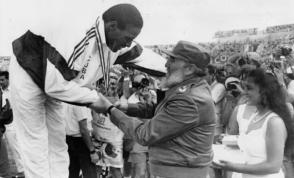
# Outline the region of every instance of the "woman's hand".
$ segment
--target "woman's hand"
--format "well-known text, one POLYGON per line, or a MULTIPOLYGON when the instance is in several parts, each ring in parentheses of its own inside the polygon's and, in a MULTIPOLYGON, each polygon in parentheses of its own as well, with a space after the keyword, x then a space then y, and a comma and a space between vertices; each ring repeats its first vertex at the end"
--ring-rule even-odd
POLYGON ((212 163, 212 167, 218 169, 227 170, 232 171, 232 167, 233 163, 228 161, 220 160, 216 162, 214 160, 212 163))

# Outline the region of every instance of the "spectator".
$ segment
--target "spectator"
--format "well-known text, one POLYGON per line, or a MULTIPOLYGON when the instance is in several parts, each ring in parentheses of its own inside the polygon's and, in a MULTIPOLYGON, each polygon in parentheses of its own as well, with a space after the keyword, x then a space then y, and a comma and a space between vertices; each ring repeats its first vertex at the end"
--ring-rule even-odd
MULTIPOLYGON (((7 142, 8 149, 10 149, 12 154, 10 155, 12 155, 11 160, 12 158, 12 163, 14 163, 16 169, 12 169, 14 166, 11 165, 11 173, 13 176, 23 177, 24 175, 23 163, 20 154, 20 150, 19 143, 16 136, 16 131, 15 120, 9 124, 6 125, 6 130, 5 134, 7 142)), ((5 71, 1 72, 0 73, 0 83, 2 94, 2 107, 6 104, 6 100, 10 101, 10 97, 9 78, 9 72, 5 71)))
MULTIPOLYGON (((95 163, 98 167, 98 174, 102 174, 102 168, 105 166, 110 167, 110 173, 113 178, 121 178, 123 177, 121 169, 123 168, 123 141, 124 133, 115 125, 111 121, 108 115, 100 113, 96 113, 92 111, 93 120, 92 122, 94 143, 97 150, 100 155, 100 159, 95 163)), ((103 92, 104 95, 109 97, 107 98, 111 100, 112 104, 113 103, 117 102, 119 98, 118 95, 118 90, 117 86, 119 77, 120 74, 116 74, 113 70, 110 73, 110 86, 108 90, 103 92)))
POLYGON ((222 107, 224 99, 226 93, 226 89, 224 83, 221 82, 221 72, 219 72, 223 69, 217 69, 217 67, 211 67, 211 65, 209 65, 208 68, 208 75, 210 79, 208 83, 210 84, 211 90, 212 99, 213 99, 216 109, 216 115, 217 113, 216 122, 215 138, 217 139, 219 135, 221 135, 223 132, 223 123, 221 120, 221 115, 222 107))
POLYGON ((286 74, 284 76, 285 83, 287 88, 288 96, 288 101, 293 104, 294 104, 294 77, 293 73, 292 69, 293 71, 292 67, 288 67, 286 71, 286 74))
POLYGON ((9 101, 6 98, 6 103, 4 107, 2 107, 2 90, 0 90, 0 103, 1 101, 0 107, 1 105, 0 114, 0 176, 6 177, 10 176, 10 171, 8 156, 7 148, 6 144, 6 140, 4 140, 3 135, 4 134, 6 129, 5 125, 9 124, 11 123, 13 119, 12 110, 11 110, 9 101))
POLYGON ((267 177, 271 176, 283 178, 284 174, 281 168, 284 155, 292 151, 293 147, 293 123, 291 115, 286 104, 285 96, 283 91, 277 80, 274 76, 267 74, 261 69, 255 69, 249 73, 247 78, 244 83, 245 88, 245 92, 248 97, 249 103, 257 107, 257 112, 250 117, 249 122, 244 135, 240 135, 239 140, 239 147, 245 152, 245 164, 239 164, 221 160, 220 162, 214 162, 214 165, 222 169, 231 171, 240 172, 243 176, 258 177, 267 177))
MULTIPOLYGON (((139 143, 135 142, 131 151, 129 157, 128 161, 131 163, 131 167, 132 171, 131 176, 133 178, 139 178, 144 177, 144 176, 147 172, 147 155, 148 147, 140 145, 139 143)), ((128 103, 135 104, 141 102, 146 103, 144 102, 149 102, 143 98, 143 94, 148 86, 146 82, 144 83, 141 81, 147 80, 145 76, 143 74, 139 74, 134 77, 134 81, 132 82, 132 86, 134 89, 133 93, 128 99, 128 103)), ((147 120, 141 119, 142 121, 146 121, 147 120)))
POLYGON ((240 91, 240 79, 235 77, 228 77, 225 82, 226 94, 225 92, 224 100, 223 102, 221 111, 222 111, 220 115, 223 127, 224 127, 225 132, 227 132, 232 121, 230 119, 235 107, 240 104, 243 103, 243 98, 242 91, 240 91))
POLYGON ((5 133, 5 128, 4 123, 1 123, 2 122, 2 118, 0 118, 0 175, 2 177, 6 177, 10 176, 10 169, 8 156, 6 140, 3 137, 4 131, 5 133))
POLYGON ((77 106, 67 104, 66 107, 66 142, 68 146, 68 152, 70 161, 69 168, 69 178, 79 178, 80 171, 82 171, 83 178, 94 178, 97 176, 95 164, 98 161, 99 157, 96 152, 93 143, 92 143, 90 134, 91 130, 91 121, 92 119, 91 112, 88 108, 77 106))

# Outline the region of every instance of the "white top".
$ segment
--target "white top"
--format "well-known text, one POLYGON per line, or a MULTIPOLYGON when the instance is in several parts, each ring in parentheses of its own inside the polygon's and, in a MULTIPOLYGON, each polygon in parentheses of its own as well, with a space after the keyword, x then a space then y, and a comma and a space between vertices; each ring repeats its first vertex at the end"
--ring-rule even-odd
POLYGON ((81 137, 80 129, 79 125, 79 121, 81 121, 85 119, 87 119, 87 126, 90 132, 92 130, 91 123, 92 118, 91 114, 91 110, 89 108, 66 104, 66 112, 67 114, 65 118, 66 124, 66 135, 67 135, 75 137, 81 137))
POLYGON ((117 126, 112 123, 109 117, 109 115, 99 114, 95 112, 92 112, 93 118, 92 124, 93 130, 93 134, 96 139, 100 141, 121 145, 123 141, 123 138, 124 134, 117 126))
POLYGON ((138 95, 135 94, 137 93, 133 93, 128 99, 128 103, 130 103, 134 104, 140 102, 140 100, 138 96, 138 95))
POLYGON ((222 100, 226 93, 226 90, 224 85, 223 84, 216 81, 214 81, 211 85, 211 93, 213 101, 217 104, 218 102, 222 100))
POLYGON ((216 129, 215 134, 217 135, 222 133, 222 124, 220 119, 221 115, 222 107, 222 102, 221 102, 224 97, 226 93, 226 90, 224 85, 216 81, 214 81, 211 85, 211 92, 212 98, 215 104, 216 114, 217 114, 216 123, 216 129))
MULTIPOLYGON (((266 134, 268 122, 272 117, 278 117, 277 114, 271 112, 271 113, 267 115, 263 124, 260 128, 253 130, 250 131, 239 136, 238 144, 241 150, 243 150, 245 155, 245 162, 248 164, 257 164, 262 162, 266 160, 267 159, 266 148, 266 134)), ((242 174, 242 178, 284 178, 284 175, 281 168, 281 170, 277 173, 273 174, 262 175, 242 174)), ((249 119, 249 123, 250 122, 254 119, 257 114, 255 114, 249 119)), ((248 126, 247 124, 247 127, 246 132, 247 132, 248 126)))
MULTIPOLYGON (((46 67, 45 85, 43 89, 47 95, 54 98, 58 98, 59 100, 71 102, 76 103, 91 103, 96 101, 99 97, 96 90, 89 90, 95 88, 95 82, 106 74, 109 69, 114 63, 118 56, 130 49, 131 48, 122 49, 116 52, 111 51, 106 44, 104 31, 104 27, 103 20, 98 20, 97 24, 98 26, 96 29, 96 21, 95 23, 89 32, 87 36, 76 45, 72 57, 67 56, 63 56, 68 61, 68 65, 73 69, 79 71, 78 75, 74 79, 69 81, 65 80, 62 74, 56 68, 52 63, 48 61, 46 67)), ((16 60, 15 56, 13 54, 11 61, 10 67, 9 71, 18 71, 20 66, 16 60)), ((49 40, 45 36, 45 40, 50 42, 54 47, 55 45, 49 40)), ((15 72, 11 72, 11 78, 13 78, 15 72)), ((61 49, 55 48, 59 51, 61 49)))
MULTIPOLYGON (((119 55, 120 55, 127 51, 127 47, 116 52, 111 51, 109 47, 107 46, 105 37, 104 26, 104 21, 99 18, 98 22, 98 29, 97 33, 99 33, 102 44, 97 43, 97 39, 94 37, 88 37, 88 44, 84 46, 81 44, 76 46, 76 50, 74 52, 79 49, 83 49, 82 54, 78 57, 74 57, 73 59, 69 59, 69 65, 75 70, 80 71, 78 75, 74 80, 77 83, 82 86, 86 86, 86 87, 94 89, 95 87, 95 82, 100 79, 103 75, 103 73, 101 61, 104 61, 105 67, 109 69, 113 64, 119 55), (99 51, 99 47, 101 47, 100 49, 99 51), (101 56, 100 55, 101 52, 101 56)), ((91 30, 93 34, 96 30, 91 30)), ((94 24, 93 27, 97 27, 94 24)))
POLYGON ((10 91, 9 87, 4 90, 2 90, 2 107, 4 107, 6 103, 6 99, 10 100, 10 91))

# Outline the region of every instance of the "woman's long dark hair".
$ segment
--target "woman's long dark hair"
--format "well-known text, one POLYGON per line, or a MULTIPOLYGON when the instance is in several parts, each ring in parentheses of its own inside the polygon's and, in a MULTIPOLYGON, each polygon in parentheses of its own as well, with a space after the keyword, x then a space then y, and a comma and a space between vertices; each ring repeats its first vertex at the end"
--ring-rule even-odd
POLYGON ((261 102, 260 104, 264 107, 268 108, 280 116, 284 122, 287 130, 287 138, 285 148, 285 154, 290 154, 294 147, 294 123, 289 108, 286 103, 286 93, 278 81, 277 78, 272 75, 267 73, 262 69, 258 68, 260 69, 255 69, 250 71, 247 76, 247 78, 251 78, 255 84, 259 86, 260 90, 261 98, 261 102))

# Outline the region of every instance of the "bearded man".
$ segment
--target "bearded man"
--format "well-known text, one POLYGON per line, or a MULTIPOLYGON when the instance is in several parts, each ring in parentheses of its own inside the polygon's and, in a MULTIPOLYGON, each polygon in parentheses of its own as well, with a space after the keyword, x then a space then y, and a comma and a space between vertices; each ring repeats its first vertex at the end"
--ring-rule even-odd
POLYGON ((191 178, 202 178, 207 176, 209 166, 213 157, 212 147, 216 115, 214 105, 208 84, 203 78, 205 69, 210 61, 210 55, 195 44, 180 40, 172 51, 166 51, 169 57, 166 63, 167 73, 164 84, 168 89, 163 100, 157 106, 153 118, 145 123, 137 119, 128 116, 111 104, 105 97, 101 96, 97 102, 89 106, 97 112, 108 113, 111 117, 111 121, 115 124, 126 134, 140 144, 149 147, 149 159, 151 174, 154 178, 163 177, 176 178, 180 177, 191 178))

